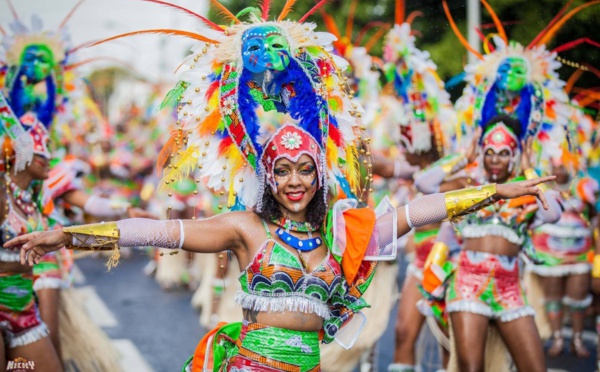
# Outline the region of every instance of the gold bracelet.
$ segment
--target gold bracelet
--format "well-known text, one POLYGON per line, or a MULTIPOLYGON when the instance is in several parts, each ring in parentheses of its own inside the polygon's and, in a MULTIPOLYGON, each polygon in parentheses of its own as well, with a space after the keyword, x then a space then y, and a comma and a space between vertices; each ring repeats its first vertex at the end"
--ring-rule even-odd
POLYGON ((447 176, 452 173, 457 170, 453 169, 459 164, 464 161, 466 162, 467 160, 465 154, 461 154, 459 155, 449 159, 445 163, 440 165, 441 168, 447 176))
POLYGON ((435 264, 442 267, 447 260, 449 252, 449 247, 443 242, 439 241, 435 242, 426 260, 424 267, 426 270, 431 264, 435 264))
POLYGON ((118 243, 120 233, 116 222, 103 223, 71 226, 61 229, 69 238, 69 243, 67 247, 70 249, 79 250, 104 251, 113 250, 112 254, 107 263, 109 270, 117 265, 120 258, 120 253, 118 243))
MULTIPOLYGON (((527 180, 531 180, 534 179, 539 178, 539 176, 535 170, 536 169, 530 168, 523 170, 524 175, 527 180)), ((547 185, 543 184, 538 184, 540 185, 536 185, 544 192, 546 192, 548 189, 547 185)))
POLYGON ((593 278, 600 278, 600 254, 596 254, 595 256, 594 254, 592 269, 592 273, 591 273, 593 278))
POLYGON ((461 189, 445 193, 445 201, 448 217, 452 222, 465 215, 476 211, 492 204, 496 201, 494 197, 496 194, 496 183, 476 187, 461 189))

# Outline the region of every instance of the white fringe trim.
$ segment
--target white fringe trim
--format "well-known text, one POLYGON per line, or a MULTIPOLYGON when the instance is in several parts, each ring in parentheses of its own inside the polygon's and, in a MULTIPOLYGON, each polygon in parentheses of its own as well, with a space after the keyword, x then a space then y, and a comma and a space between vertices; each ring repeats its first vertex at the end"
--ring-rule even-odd
POLYGON ((46 277, 42 277, 34 280, 33 290, 37 292, 37 291, 47 289, 62 289, 68 286, 63 279, 58 278, 46 277))
POLYGON ((262 294, 256 294, 246 293, 242 291, 238 291, 235 296, 234 301, 243 308, 263 312, 267 311, 278 312, 282 312, 289 311, 315 314, 327 321, 330 317, 330 310, 327 304, 314 299, 301 296, 297 294, 293 294, 282 296, 273 296, 269 297, 262 294))
POLYGON ((592 235, 590 229, 581 228, 577 228, 562 226, 555 224, 545 224, 535 229, 535 233, 544 233, 554 237, 565 238, 580 238, 589 237, 592 235))
POLYGON ((512 228, 502 225, 489 224, 485 224, 481 225, 471 224, 463 227, 461 231, 463 238, 480 238, 488 236, 498 236, 502 237, 506 239, 511 243, 521 245, 524 241, 524 237, 517 234, 512 228))
POLYGON ((576 300, 567 296, 563 297, 562 302, 565 306, 572 308, 579 309, 584 309, 591 305, 593 298, 590 294, 583 299, 581 300, 576 300))
POLYGON ((14 348, 30 344, 39 340, 45 337, 49 337, 49 331, 45 323, 41 322, 38 326, 32 328, 17 336, 16 336, 9 332, 4 332, 8 340, 10 348, 14 348))
POLYGON ((557 266, 533 265, 527 265, 527 270, 544 277, 560 277, 581 274, 588 274, 591 270, 591 266, 589 263, 579 262, 581 263, 559 265, 557 266))
POLYGON ((387 371, 390 372, 415 372, 416 370, 416 366, 414 365, 405 364, 401 363, 393 363, 389 365, 387 371))
POLYGON ((535 311, 531 306, 527 305, 519 307, 514 309, 510 309, 495 313, 489 306, 479 302, 470 300, 459 300, 447 304, 447 312, 466 312, 479 314, 492 319, 497 319, 502 322, 509 322, 525 316, 535 316, 535 311))
POLYGON ((12 251, 2 248, 0 248, 0 262, 20 262, 20 251, 12 251))

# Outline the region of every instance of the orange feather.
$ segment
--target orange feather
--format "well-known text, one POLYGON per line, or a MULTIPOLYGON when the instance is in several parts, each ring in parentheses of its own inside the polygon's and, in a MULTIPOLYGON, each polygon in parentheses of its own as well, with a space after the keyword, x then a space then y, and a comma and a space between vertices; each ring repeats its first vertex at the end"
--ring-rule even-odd
POLYGON ((220 12, 223 15, 228 19, 234 23, 237 24, 241 23, 239 19, 230 11, 222 4, 217 0, 211 0, 211 2, 220 12))
POLYGON ((497 29, 500 37, 503 39, 506 44, 508 44, 508 39, 503 26, 497 15, 494 11, 492 7, 484 0, 480 0, 490 14, 497 29))
POLYGON ((449 10, 446 0, 442 0, 442 4, 446 15, 452 29, 462 45, 481 60, 483 60, 483 56, 476 50, 471 46, 461 33, 453 19, 449 10))
POLYGON ((212 134, 217 131, 218 128, 221 121, 221 115, 219 110, 213 110, 205 119, 199 127, 198 131, 201 136, 207 136, 212 134))
POLYGON ((583 4, 575 8, 562 18, 546 32, 546 34, 540 39, 536 45, 544 45, 548 43, 554 36, 554 35, 564 24, 566 22, 575 15, 586 8, 595 5, 600 4, 600 0, 595 0, 583 4))
POLYGON ((170 157, 170 155, 175 153, 177 150, 177 145, 176 140, 178 137, 178 131, 172 131, 169 140, 165 144, 158 155, 156 168, 158 173, 160 174, 162 170, 165 166, 170 157))
POLYGON ((296 0, 287 0, 279 16, 278 17, 278 21, 281 21, 286 18, 289 13, 291 10, 293 5, 295 4, 296 0))
POLYGON ((152 29, 148 30, 143 30, 121 34, 105 39, 95 42, 89 46, 94 46, 108 42, 114 40, 131 36, 146 34, 159 34, 175 36, 181 36, 197 40, 208 43, 216 44, 216 41, 203 36, 199 34, 185 31, 169 29, 152 29))
POLYGON ((71 10, 59 25, 59 29, 61 29, 65 26, 68 21, 78 8, 83 2, 85 0, 80 0, 71 10))

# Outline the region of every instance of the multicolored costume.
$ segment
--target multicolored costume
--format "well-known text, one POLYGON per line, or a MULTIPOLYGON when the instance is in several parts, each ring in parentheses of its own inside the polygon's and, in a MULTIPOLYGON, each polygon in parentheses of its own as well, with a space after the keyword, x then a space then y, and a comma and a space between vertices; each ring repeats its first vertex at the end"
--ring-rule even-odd
MULTIPOLYGON (((19 120, 12 111, 2 93, 0 91, 0 117, 3 155, 0 161, 0 167, 4 177, 3 188, 6 213, 0 226, 1 239, 2 243, 20 235, 36 231, 43 231, 47 229, 47 224, 42 212, 41 184, 35 181, 24 191, 10 180, 9 171, 22 171, 32 160, 34 155, 50 157, 47 147, 48 134, 41 122, 31 115, 25 115, 19 120), (23 146, 18 152, 15 146, 23 146)), ((12 348, 32 343, 48 335, 48 329, 40 319, 33 292, 34 275, 30 272, 19 272, 1 271, 0 276, 0 284, 2 296, 0 296, 0 327, 7 345, 12 348)), ((16 264, 20 261, 19 249, 10 249, 0 248, 0 262, 16 264)))

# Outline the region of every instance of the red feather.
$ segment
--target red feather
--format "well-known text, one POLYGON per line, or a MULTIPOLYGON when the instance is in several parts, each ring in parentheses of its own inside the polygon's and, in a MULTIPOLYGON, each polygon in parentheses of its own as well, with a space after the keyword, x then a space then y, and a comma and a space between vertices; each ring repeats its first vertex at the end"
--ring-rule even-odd
POLYGON ((304 22, 305 20, 313 14, 319 9, 325 5, 329 0, 321 0, 298 21, 300 23, 304 22))
POLYGON ((271 0, 262 0, 261 4, 262 18, 262 19, 266 21, 268 18, 271 6, 271 0))
POLYGON ((209 100, 211 96, 212 96, 216 89, 218 89, 219 85, 219 81, 217 80, 214 81, 214 82, 210 84, 205 95, 205 99, 209 100))
POLYGON ((343 144, 342 137, 340 132, 339 129, 332 124, 330 122, 329 127, 329 136, 337 147, 341 147, 343 144))
POLYGON ((71 10, 59 25, 59 29, 61 29, 65 26, 68 21, 78 8, 83 2, 85 0, 80 0, 71 10))
POLYGON ((166 2, 158 0, 143 0, 141 1, 145 1, 159 4, 175 8, 182 11, 187 14, 194 17, 198 18, 208 26, 213 29, 221 32, 225 31, 215 23, 200 15, 190 10, 180 6, 166 2))
POLYGON ((233 141, 230 136, 225 136, 227 137, 224 137, 219 145, 219 150, 218 150, 220 155, 223 155, 226 150, 232 145, 233 145, 233 141))

